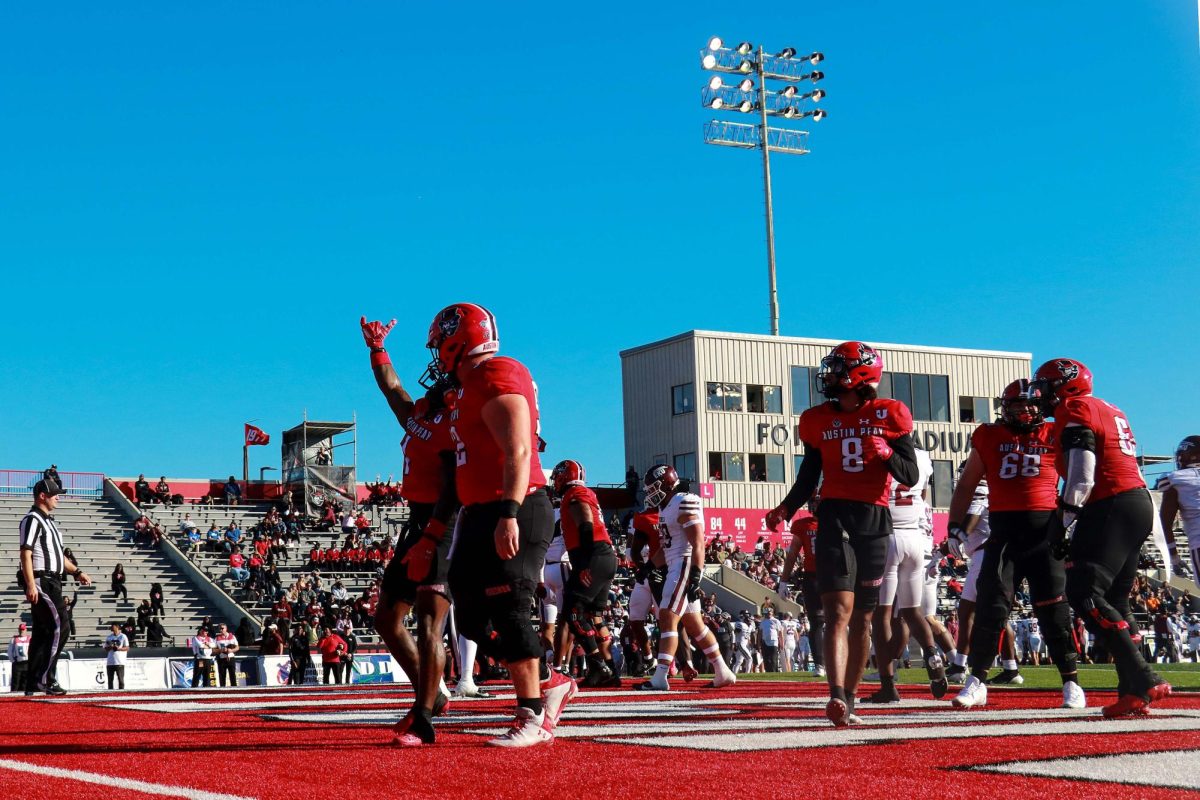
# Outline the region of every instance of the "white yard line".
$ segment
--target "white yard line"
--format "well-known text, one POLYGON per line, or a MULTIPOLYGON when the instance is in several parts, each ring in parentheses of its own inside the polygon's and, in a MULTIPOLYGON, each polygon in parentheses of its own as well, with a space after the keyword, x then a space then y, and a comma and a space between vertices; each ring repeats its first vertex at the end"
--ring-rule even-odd
POLYGON ((29 773, 40 776, 89 783, 112 788, 122 789, 160 796, 186 798, 190 800, 252 800, 244 796, 201 790, 188 787, 166 784, 160 784, 96 773, 45 766, 7 759, 0 759, 0 769, 29 773))

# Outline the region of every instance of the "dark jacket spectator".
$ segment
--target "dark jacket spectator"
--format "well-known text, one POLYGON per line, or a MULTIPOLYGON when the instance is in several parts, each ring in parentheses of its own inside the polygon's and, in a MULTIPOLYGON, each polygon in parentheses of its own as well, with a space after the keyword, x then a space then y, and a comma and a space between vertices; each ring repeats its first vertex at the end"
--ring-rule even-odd
POLYGON ((260 655, 279 655, 283 654, 285 643, 279 632, 276 624, 270 623, 264 628, 262 636, 259 643, 260 651, 260 655))
POLYGON ((62 481, 55 464, 52 464, 43 474, 44 479, 56 481, 60 488, 63 488, 62 481))
POLYGON ((134 485, 134 490, 136 502, 140 505, 153 502, 154 498, 154 493, 150 485, 146 480, 144 474, 139 474, 138 479, 134 485))
POLYGON ((240 500, 242 496, 242 490, 236 480, 235 476, 231 475, 226 483, 224 487, 224 496, 225 504, 230 505, 236 505, 240 500))
POLYGON ((151 617, 146 629, 146 647, 162 647, 166 637, 166 633, 164 628, 157 616, 151 617))
POLYGON ((114 601, 120 595, 126 602, 128 599, 128 594, 126 586, 126 577, 122 563, 117 563, 114 568, 111 578, 113 597, 114 601))

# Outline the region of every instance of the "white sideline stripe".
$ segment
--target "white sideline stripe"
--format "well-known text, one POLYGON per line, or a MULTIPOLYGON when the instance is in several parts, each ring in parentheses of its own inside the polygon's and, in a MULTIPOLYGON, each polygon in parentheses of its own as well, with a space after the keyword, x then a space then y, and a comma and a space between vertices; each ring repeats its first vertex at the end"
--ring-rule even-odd
POLYGON ((9 759, 0 759, 0 768, 42 776, 72 780, 155 795, 186 798, 190 800, 252 800, 243 796, 208 791, 186 787, 166 784, 160 784, 96 773, 38 765, 9 759))
POLYGON ((1195 764, 1200 750, 1191 749, 1146 753, 1133 753, 1033 761, 1020 761, 974 767, 974 771, 1054 778, 1064 778, 1170 788, 1200 789, 1200 776, 1192 769, 1180 769, 1183 764, 1195 764))
MULTIPOLYGON (((309 698, 324 698, 333 693, 358 693, 365 690, 332 689, 322 690, 288 690, 281 687, 275 690, 266 690, 259 686, 249 691, 245 686, 237 689, 226 689, 218 691, 205 691, 182 688, 169 693, 97 692, 59 697, 31 698, 50 703, 92 703, 122 701, 131 703, 135 702, 186 698, 190 700, 224 700, 254 698, 302 697, 309 698)), ((413 694, 412 688, 407 685, 392 687, 384 685, 375 685, 375 691, 392 694, 413 694)))
MULTIPOLYGON (((278 714, 265 715, 265 718, 279 721, 330 724, 362 724, 381 725, 394 724, 402 715, 398 710, 351 712, 278 714)), ((652 710, 623 708, 617 713, 609 708, 593 710, 587 705, 571 706, 568 715, 570 720, 589 719, 608 719, 616 713, 625 718, 658 718, 716 716, 725 713, 717 710, 690 710, 657 708, 652 710)), ((468 724, 479 724, 510 723, 513 714, 451 714, 446 716, 434 718, 433 723, 439 727, 468 724)), ((602 730, 607 733, 617 732, 610 727, 606 727, 602 730)), ((502 734, 507 728, 494 729, 502 734)), ((567 729, 559 726, 559 732, 567 729)))
MULTIPOLYGON (((1032 722, 1014 724, 913 727, 864 727, 835 728, 827 723, 821 729, 784 731, 773 733, 729 733, 668 737, 660 736, 599 738, 599 742, 730 752, 749 750, 780 750, 868 744, 897 741, 1079 734, 1106 735, 1131 732, 1194 731, 1198 728, 1196 718, 1184 717, 1153 716, 1147 719, 1103 720, 1096 708, 1094 717, 1047 724, 1032 722)), ((555 736, 563 735, 560 727, 555 736)))

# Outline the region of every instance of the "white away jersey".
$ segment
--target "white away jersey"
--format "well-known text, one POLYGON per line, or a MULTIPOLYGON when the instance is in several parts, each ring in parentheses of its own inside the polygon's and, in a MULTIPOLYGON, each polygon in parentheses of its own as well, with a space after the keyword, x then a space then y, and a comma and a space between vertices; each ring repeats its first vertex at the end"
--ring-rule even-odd
MULTIPOLYGON (((967 511, 968 516, 979 516, 979 522, 971 534, 972 541, 984 542, 990 534, 989 517, 989 490, 986 480, 981 479, 978 483, 967 511)), ((977 549, 973 545, 972 550, 977 549)))
POLYGON ((547 549, 544 562, 548 564, 557 563, 567 560, 566 555, 565 540, 562 534, 560 516, 560 509, 554 509, 554 530, 553 537, 547 549))
POLYGON ((680 493, 672 496, 660 512, 659 532, 663 553, 668 561, 689 557, 693 551, 688 536, 689 531, 680 525, 679 518, 685 515, 694 515, 698 517, 702 527, 704 520, 700 496, 689 493, 680 493))
POLYGON ((918 480, 914 486, 908 487, 894 483, 892 490, 889 494, 889 504, 893 529, 923 530, 928 506, 924 499, 924 494, 933 473, 933 462, 927 451, 918 448, 915 450, 919 473, 918 480))
MULTIPOLYGON (((1179 510, 1190 550, 1200 547, 1200 467, 1188 467, 1171 472, 1160 480, 1155 488, 1165 490, 1171 488, 1175 489, 1178 498, 1179 510)), ((1171 532, 1166 532, 1169 537, 1171 532)))

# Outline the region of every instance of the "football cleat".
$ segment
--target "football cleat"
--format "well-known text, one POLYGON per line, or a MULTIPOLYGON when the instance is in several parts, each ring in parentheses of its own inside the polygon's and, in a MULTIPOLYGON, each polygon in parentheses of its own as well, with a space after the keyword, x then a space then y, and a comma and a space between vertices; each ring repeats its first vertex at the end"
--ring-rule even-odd
POLYGON ((989 685, 1020 685, 1024 683, 1024 679, 1018 670, 1013 670, 1005 669, 995 676, 985 681, 989 685))
POLYGON ((965 666, 952 664, 946 668, 946 678, 949 683, 961 684, 965 681, 967 673, 965 666))
POLYGON ((900 702, 900 695, 894 686, 889 689, 881 688, 872 694, 862 699, 868 703, 896 703, 900 702))
POLYGON ((712 688, 722 688, 735 685, 737 681, 736 675, 729 669, 725 668, 716 673, 713 679, 709 685, 712 688))
POLYGON ((953 707, 963 709, 987 706, 987 686, 974 675, 968 677, 963 687, 952 701, 953 707))
POLYGON ((606 682, 600 684, 601 688, 621 688, 623 684, 620 676, 614 673, 606 682))
POLYGON ((557 726, 563 710, 578 691, 578 687, 574 679, 561 673, 556 672, 551 675, 551 679, 542 686, 542 697, 545 708, 545 720, 551 731, 557 726))
POLYGON ((813 672, 814 677, 826 677, 826 669, 822 666, 818 665, 813 672))
POLYGON ((941 699, 947 693, 949 685, 941 656, 936 653, 932 653, 928 657, 925 664, 930 683, 930 689, 932 696, 936 699, 941 699))
POLYGON ((411 712, 393 728, 395 735, 392 742, 393 746, 410 747, 433 744, 435 740, 434 730, 430 724, 417 714, 411 712))
POLYGON ((450 707, 450 696, 440 691, 434 701, 432 709, 432 715, 436 717, 445 715, 448 711, 450 707))
POLYGON ((517 707, 512 725, 506 733, 488 741, 489 745, 508 748, 521 748, 551 743, 555 740, 552 730, 548 730, 545 723, 548 719, 548 713, 536 714, 530 709, 522 707, 517 707))
POLYGON ((845 701, 835 698, 831 698, 828 702, 826 708, 826 716, 832 722, 835 727, 846 727, 849 723, 850 713, 848 705, 845 701))
POLYGON ((651 679, 636 685, 634 688, 639 691, 669 691, 669 685, 665 679, 660 683, 656 683, 655 679, 653 676, 651 679))
POLYGON ((479 688, 473 683, 468 683, 464 681, 460 681, 455 687, 453 694, 454 697, 460 699, 488 699, 492 697, 491 694, 479 688))
POLYGON ((613 677, 613 672, 607 665, 602 662, 598 662, 590 665, 588 673, 580 685, 589 688, 595 688, 603 685, 613 677))
POLYGON ((697 677, 700 673, 689 664, 683 667, 682 672, 682 676, 684 681, 689 683, 697 677))
POLYGON ((47 695, 56 696, 61 696, 67 694, 67 691, 56 682, 52 682, 49 686, 44 687, 44 691, 47 695))
POLYGON ((1086 708, 1086 697, 1083 690, 1077 682, 1073 681, 1068 681, 1063 684, 1063 698, 1062 707, 1072 709, 1081 709, 1086 708))
POLYGON ((1127 716, 1146 716, 1149 712, 1149 703, 1140 696, 1131 694, 1121 694, 1116 701, 1102 708, 1102 714, 1105 719, 1112 719, 1127 716))

